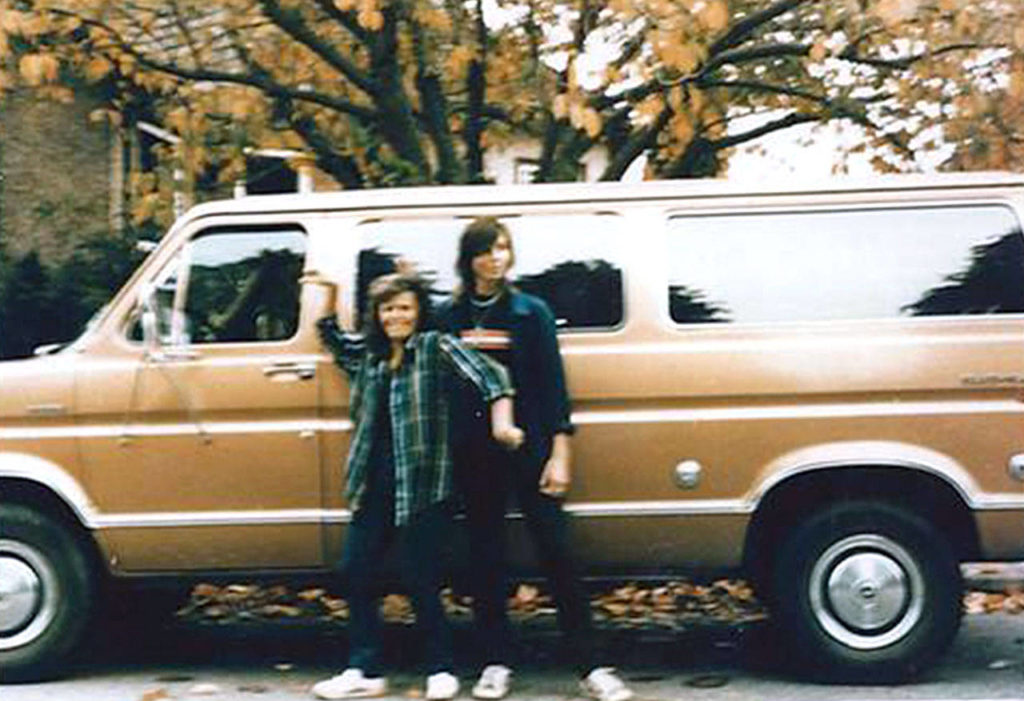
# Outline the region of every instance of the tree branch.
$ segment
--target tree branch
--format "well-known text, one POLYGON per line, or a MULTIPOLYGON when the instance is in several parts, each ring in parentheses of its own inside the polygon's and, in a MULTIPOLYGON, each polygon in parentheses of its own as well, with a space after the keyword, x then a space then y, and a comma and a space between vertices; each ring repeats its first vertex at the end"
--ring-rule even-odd
POLYGON ((728 136, 708 143, 717 150, 728 148, 759 138, 765 135, 801 124, 820 120, 819 116, 798 112, 793 112, 781 118, 767 123, 761 126, 736 135, 728 136))
POLYGON ((250 86, 261 90, 274 97, 282 97, 319 105, 357 118, 371 125, 378 122, 378 112, 343 99, 312 91, 294 89, 283 85, 267 77, 202 68, 189 69, 179 65, 172 61, 160 61, 141 52, 128 42, 114 29, 99 21, 83 17, 73 12, 51 8, 46 11, 56 15, 76 18, 84 25, 99 29, 108 35, 117 49, 131 56, 144 67, 188 81, 208 81, 250 86))
POLYGON ((708 74, 725 64, 736 64, 766 58, 774 58, 782 56, 800 56, 808 54, 811 47, 806 45, 795 43, 776 44, 757 46, 741 49, 728 50, 712 57, 701 67, 697 75, 698 78, 708 74))
POLYGON ((309 28, 296 9, 284 9, 277 0, 259 0, 264 12, 277 26, 294 39, 308 48, 343 75, 358 88, 368 95, 375 95, 379 89, 373 80, 333 47, 326 43, 309 28))
POLYGON ((329 18, 333 19, 339 23, 355 37, 362 42, 366 43, 370 40, 370 35, 364 28, 359 25, 357 20, 352 12, 344 12, 339 9, 333 0, 315 0, 317 5, 329 18))
POLYGON ((634 133, 627 141, 612 157, 599 179, 603 181, 618 181, 636 158, 655 145, 658 134, 664 129, 670 118, 670 110, 664 109, 659 114, 655 121, 647 128, 634 133))
POLYGON ((779 1, 759 12, 754 13, 742 19, 736 23, 721 37, 710 45, 708 52, 708 56, 714 56, 734 47, 746 40, 755 30, 777 17, 799 6, 813 0, 779 0, 779 1))
POLYGON ((855 63, 867 65, 879 68, 885 68, 899 70, 905 70, 915 63, 930 58, 953 52, 980 49, 989 49, 1002 48, 1002 45, 985 45, 974 43, 961 43, 959 44, 952 44, 898 59, 880 59, 857 55, 852 46, 839 53, 836 58, 855 63))
POLYGON ((196 45, 195 39, 187 22, 183 19, 178 1, 174 0, 172 6, 173 17, 175 25, 181 33, 186 43, 195 65, 198 66, 202 63, 199 52, 196 45))
POLYGON ((373 96, 379 117, 374 127, 375 132, 386 142, 398 159, 408 166, 408 173, 400 177, 408 184, 429 182, 431 175, 429 162, 420 139, 419 126, 404 84, 399 59, 398 37, 401 8, 392 3, 381 7, 384 23, 369 46, 371 71, 378 89, 373 96))
POLYGON ((347 189, 361 189, 366 185, 357 161, 354 157, 340 153, 332 146, 332 141, 323 134, 316 125, 312 117, 292 111, 289 116, 289 124, 293 131, 298 134, 314 153, 318 167, 331 175, 347 189))
POLYGON ((484 21, 482 1, 476 0, 476 13, 473 17, 478 55, 470 62, 466 79, 468 98, 466 117, 463 129, 463 138, 466 148, 466 166, 468 181, 473 182, 483 181, 483 158, 482 137, 485 127, 483 117, 483 106, 485 102, 487 49, 488 30, 484 21))
POLYGON ((448 110, 447 99, 443 91, 440 79, 435 70, 427 65, 425 40, 422 33, 422 29, 418 23, 411 21, 416 62, 416 85, 420 95, 421 115, 436 150, 438 162, 436 178, 440 184, 449 184, 463 181, 463 176, 448 120, 448 110))

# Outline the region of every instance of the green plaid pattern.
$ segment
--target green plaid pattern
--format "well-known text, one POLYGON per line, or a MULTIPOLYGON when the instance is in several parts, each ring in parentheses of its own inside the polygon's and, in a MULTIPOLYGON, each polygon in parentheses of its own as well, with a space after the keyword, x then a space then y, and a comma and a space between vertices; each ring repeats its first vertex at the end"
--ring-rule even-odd
POLYGON ((464 345, 455 337, 435 331, 417 332, 407 341, 402 365, 395 372, 388 372, 387 359, 369 353, 361 335, 344 333, 331 316, 317 323, 321 338, 339 366, 349 375, 351 382, 350 414, 355 427, 347 461, 346 497, 353 509, 358 509, 365 488, 381 385, 390 378, 390 410, 396 483, 395 506, 395 524, 405 525, 412 515, 452 496, 452 461, 449 442, 449 405, 447 373, 456 373, 475 385, 488 403, 513 393, 508 374, 504 368, 464 345))

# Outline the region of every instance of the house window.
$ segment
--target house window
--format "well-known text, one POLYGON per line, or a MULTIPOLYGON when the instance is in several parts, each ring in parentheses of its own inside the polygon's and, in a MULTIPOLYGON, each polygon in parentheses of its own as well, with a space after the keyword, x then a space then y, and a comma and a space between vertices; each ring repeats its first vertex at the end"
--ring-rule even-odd
MULTIPOLYGON (((540 167, 540 160, 531 158, 516 158, 513 175, 515 184, 526 184, 533 183, 536 175, 540 167)), ((587 179, 587 169, 585 163, 579 162, 577 168, 576 181, 584 183, 587 179)))
POLYGON ((525 184, 532 183, 536 174, 539 169, 539 163, 538 159, 518 158, 515 161, 514 178, 514 183, 519 184, 525 184))
POLYGON ((246 193, 254 195, 265 194, 293 193, 298 191, 298 174, 291 168, 286 160, 281 158, 253 155, 246 157, 246 193))

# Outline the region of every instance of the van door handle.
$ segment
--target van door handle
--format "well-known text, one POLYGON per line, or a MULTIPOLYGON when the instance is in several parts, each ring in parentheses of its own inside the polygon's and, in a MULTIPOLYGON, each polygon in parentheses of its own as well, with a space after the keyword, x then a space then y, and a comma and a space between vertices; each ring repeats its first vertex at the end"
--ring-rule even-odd
POLYGON ((316 367, 315 363, 293 362, 286 362, 274 363, 263 368, 263 375, 272 380, 285 380, 291 378, 302 380, 308 380, 315 377, 316 367))
POLYGON ((158 363, 198 360, 200 356, 197 351, 189 348, 175 347, 165 347, 148 351, 146 359, 158 363))

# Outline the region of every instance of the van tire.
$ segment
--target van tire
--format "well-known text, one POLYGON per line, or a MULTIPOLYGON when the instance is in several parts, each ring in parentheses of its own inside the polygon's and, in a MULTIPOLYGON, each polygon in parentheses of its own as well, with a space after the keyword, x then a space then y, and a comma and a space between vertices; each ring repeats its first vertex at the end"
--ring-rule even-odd
POLYGON ((87 554, 78 535, 53 517, 27 506, 9 504, 0 506, 0 595, 9 605, 0 609, 0 683, 44 680, 65 672, 68 657, 90 624, 96 589, 87 554))
POLYGON ((898 681, 913 675, 945 650, 959 628, 963 586, 958 564, 945 540, 922 517, 909 510, 881 501, 859 501, 829 506, 795 528, 783 543, 773 574, 777 627, 791 642, 799 672, 821 680, 843 682, 898 681))

